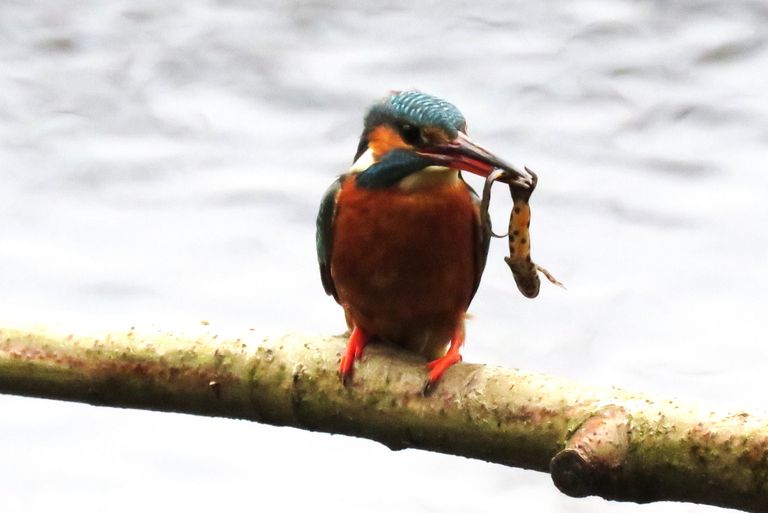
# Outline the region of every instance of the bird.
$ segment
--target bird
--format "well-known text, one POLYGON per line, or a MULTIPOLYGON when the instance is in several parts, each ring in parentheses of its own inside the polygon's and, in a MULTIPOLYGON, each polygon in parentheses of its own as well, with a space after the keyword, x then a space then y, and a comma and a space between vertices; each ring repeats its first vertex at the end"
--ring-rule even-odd
POLYGON ((338 369, 343 384, 350 383, 355 361, 361 359, 366 345, 372 341, 385 342, 419 354, 428 360, 424 393, 432 391, 448 368, 462 360, 460 350, 465 340, 465 314, 478 288, 485 267, 491 230, 481 225, 479 197, 460 175, 462 170, 486 177, 495 169, 506 169, 510 182, 523 189, 533 187, 533 176, 503 161, 468 138, 466 119, 457 107, 441 98, 416 90, 393 91, 369 107, 352 166, 329 186, 321 201, 316 222, 316 248, 323 289, 342 306, 350 335, 338 369))

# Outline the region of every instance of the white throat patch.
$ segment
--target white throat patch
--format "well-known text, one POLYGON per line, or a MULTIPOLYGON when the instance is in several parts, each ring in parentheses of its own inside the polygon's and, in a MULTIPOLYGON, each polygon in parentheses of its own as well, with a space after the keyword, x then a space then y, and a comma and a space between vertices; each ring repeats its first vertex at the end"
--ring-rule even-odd
POLYGON ((373 154, 371 149, 367 149, 353 164, 349 170, 349 172, 361 172, 367 170, 374 162, 373 154))

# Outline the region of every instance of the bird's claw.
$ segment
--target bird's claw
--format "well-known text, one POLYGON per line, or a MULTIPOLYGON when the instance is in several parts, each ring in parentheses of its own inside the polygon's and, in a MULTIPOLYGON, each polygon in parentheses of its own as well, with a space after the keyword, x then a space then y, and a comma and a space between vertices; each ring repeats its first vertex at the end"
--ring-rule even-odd
POLYGON ((457 353, 450 353, 450 352, 442 357, 432 361, 427 364, 427 368, 429 371, 426 383, 423 390, 423 395, 428 396, 433 392, 446 370, 455 364, 462 361, 462 356, 457 353))
POLYGON ((427 397, 431 395, 434 391, 436 387, 437 383, 429 380, 427 380, 423 388, 422 392, 423 396, 427 397))
POLYGON ((354 368, 355 361, 362 359, 364 348, 367 342, 368 336, 361 328, 354 327, 350 336, 344 353, 341 358, 339 369, 340 380, 343 386, 346 386, 350 383, 354 368))
POLYGON ((339 372, 341 382, 344 387, 348 386, 351 380, 353 368, 353 364, 354 360, 347 357, 347 355, 343 355, 341 359, 340 367, 339 372))

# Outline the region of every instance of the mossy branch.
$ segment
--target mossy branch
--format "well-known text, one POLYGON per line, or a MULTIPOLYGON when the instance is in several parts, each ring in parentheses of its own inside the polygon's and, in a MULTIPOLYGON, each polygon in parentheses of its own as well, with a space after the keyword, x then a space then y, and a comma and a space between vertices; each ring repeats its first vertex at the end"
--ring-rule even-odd
POLYGON ((208 334, 185 336, 161 332, 139 334, 134 329, 95 336, 0 328, 0 392, 126 407, 248 419, 266 423, 364 437, 381 442, 392 449, 417 448, 465 456, 517 467, 550 472, 557 487, 571 496, 599 495, 609 499, 642 502, 665 500, 696 502, 755 511, 768 512, 768 419, 743 412, 724 415, 702 411, 668 400, 657 400, 615 389, 600 389, 522 371, 465 363, 450 369, 431 397, 423 397, 424 362, 415 356, 379 346, 370 345, 349 387, 341 387, 336 370, 345 341, 340 338, 307 338, 296 335, 262 339, 252 335, 231 339, 208 334))

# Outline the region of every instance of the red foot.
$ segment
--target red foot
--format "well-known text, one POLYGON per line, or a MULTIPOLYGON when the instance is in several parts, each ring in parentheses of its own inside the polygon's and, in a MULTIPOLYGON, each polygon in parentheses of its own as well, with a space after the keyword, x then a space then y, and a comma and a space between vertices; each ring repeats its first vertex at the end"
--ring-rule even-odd
POLYGON ((428 394, 432 391, 447 369, 453 365, 462 361, 462 357, 459 352, 464 340, 464 332, 463 328, 459 328, 451 341, 450 346, 447 352, 444 356, 432 361, 427 364, 429 371, 427 382, 424 389, 424 393, 428 394))
POLYGON ((367 333, 359 327, 354 326, 347 345, 345 353, 341 359, 339 371, 343 385, 347 385, 353 371, 354 361, 362 358, 364 348, 369 338, 367 333))

